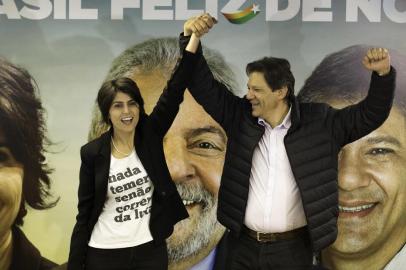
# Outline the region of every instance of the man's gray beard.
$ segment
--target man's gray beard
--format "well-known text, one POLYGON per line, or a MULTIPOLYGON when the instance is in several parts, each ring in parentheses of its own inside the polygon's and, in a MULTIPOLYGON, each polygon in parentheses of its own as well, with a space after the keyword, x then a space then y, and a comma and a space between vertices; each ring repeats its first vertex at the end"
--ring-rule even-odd
MULTIPOLYGON (((176 262, 188 257, 196 255, 203 247, 207 246, 213 234, 219 230, 224 228, 218 223, 216 215, 217 207, 217 198, 216 198, 206 190, 200 182, 194 182, 196 183, 177 184, 177 189, 182 199, 195 201, 197 202, 201 202, 203 208, 200 216, 198 219, 192 234, 189 238, 185 239, 179 243, 173 243, 170 239, 167 241, 169 262, 176 262)), ((190 219, 186 219, 176 224, 176 230, 181 233, 184 229, 190 226, 190 219)))

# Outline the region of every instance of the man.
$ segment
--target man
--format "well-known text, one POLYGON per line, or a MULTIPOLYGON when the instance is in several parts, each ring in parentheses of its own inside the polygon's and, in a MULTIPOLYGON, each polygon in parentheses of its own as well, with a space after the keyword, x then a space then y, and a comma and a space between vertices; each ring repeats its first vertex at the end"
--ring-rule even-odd
MULTIPOLYGON (((308 269, 312 267, 312 252, 318 252, 333 242, 337 234, 336 222, 338 213, 337 166, 337 156, 340 148, 347 144, 364 136, 381 125, 388 116, 393 98, 395 70, 391 68, 388 52, 381 48, 369 50, 363 61, 364 67, 373 72, 368 96, 359 104, 339 110, 334 109, 325 104, 299 103, 294 96, 294 80, 288 61, 284 59, 269 57, 248 64, 246 69, 248 76, 248 92, 245 98, 234 97, 226 88, 214 79, 203 57, 198 61, 189 90, 195 98, 204 108, 224 129, 228 136, 228 145, 219 194, 218 220, 231 231, 229 238, 229 246, 226 269, 308 269)), ((199 38, 208 32, 215 22, 208 13, 188 20, 184 25, 184 32, 181 36, 181 42, 187 50, 201 55, 199 44, 199 38)))
MULTIPOLYGON (((405 268, 406 262, 406 160, 406 57, 395 51, 391 51, 391 63, 398 71, 396 82, 396 92, 392 109, 388 118, 382 126, 361 139, 342 148, 339 157, 339 171, 338 175, 339 197, 338 236, 334 244, 323 252, 323 262, 328 266, 336 270, 370 269, 400 270, 405 268)), ((349 47, 328 56, 319 64, 308 79, 298 95, 298 99, 302 102, 325 102, 337 108, 341 108, 358 102, 366 95, 369 74, 356 59, 360 58, 367 47, 358 45, 349 47)))
MULTIPOLYGON (((180 222, 175 227, 174 234, 168 239, 169 269, 194 269, 199 270, 224 269, 223 261, 225 249, 223 244, 219 244, 225 230, 218 222, 216 218, 217 197, 224 160, 227 139, 224 131, 196 102, 187 90, 178 114, 173 124, 164 138, 164 151, 170 173, 187 208, 190 218, 180 222)), ((151 111, 169 78, 179 56, 179 47, 176 39, 166 38, 159 38, 146 41, 129 48, 114 60, 106 79, 108 80, 124 76, 134 79, 139 87, 145 103, 145 109, 147 113, 151 111)), ((215 75, 220 81, 231 87, 235 85, 232 72, 219 54, 207 49, 206 54, 209 64, 215 75)), ((89 140, 96 138, 108 128, 100 123, 100 113, 95 110, 90 133, 89 140)))

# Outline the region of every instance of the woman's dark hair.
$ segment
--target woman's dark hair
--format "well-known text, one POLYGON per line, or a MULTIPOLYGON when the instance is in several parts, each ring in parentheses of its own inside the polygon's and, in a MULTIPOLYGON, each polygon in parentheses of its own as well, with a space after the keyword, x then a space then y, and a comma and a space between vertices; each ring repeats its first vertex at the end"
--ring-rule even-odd
POLYGON ((141 95, 140 91, 137 85, 134 81, 130 79, 125 77, 121 77, 121 78, 110 80, 103 83, 98 93, 97 100, 98 105, 102 115, 103 121, 108 124, 111 125, 109 117, 109 111, 114 99, 118 92, 124 93, 128 95, 137 103, 139 107, 140 115, 139 119, 142 120, 146 116, 144 108, 144 102, 141 95))
POLYGON ((34 209, 46 209, 55 206, 59 199, 52 202, 45 202, 50 195, 50 188, 51 182, 49 176, 52 170, 48 166, 44 154, 45 152, 44 145, 50 143, 45 136, 44 110, 40 101, 36 94, 37 86, 34 80, 28 72, 24 69, 16 66, 5 60, 0 58, 0 127, 5 136, 6 140, 11 152, 16 160, 24 166, 23 188, 20 209, 14 222, 15 225, 23 225, 23 218, 27 213, 25 202, 34 209))
POLYGON ((266 82, 271 89, 272 87, 272 91, 283 88, 285 86, 289 89, 285 98, 289 102, 293 100, 294 94, 294 90, 295 80, 293 75, 290 69, 290 63, 286 59, 273 57, 265 57, 261 59, 250 63, 246 67, 246 74, 248 75, 254 72, 259 72, 263 74, 266 82))

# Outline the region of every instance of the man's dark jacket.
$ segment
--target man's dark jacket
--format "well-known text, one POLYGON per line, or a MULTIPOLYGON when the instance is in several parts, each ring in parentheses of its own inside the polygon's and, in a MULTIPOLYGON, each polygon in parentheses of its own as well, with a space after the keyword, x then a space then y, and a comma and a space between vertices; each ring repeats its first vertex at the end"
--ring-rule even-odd
MULTIPOLYGON (((318 252, 335 241, 337 234, 338 200, 337 169, 339 151, 343 146, 356 140, 366 135, 381 125, 389 115, 394 94, 396 72, 392 66, 389 74, 381 77, 373 71, 369 92, 367 96, 361 103, 338 110, 331 107, 326 104, 314 103, 299 103, 295 98, 291 103, 291 125, 284 139, 284 143, 291 168, 300 192, 308 227, 309 234, 314 252, 318 252)), ((236 97, 214 78, 206 63, 199 46, 197 54, 199 58, 189 90, 198 103, 223 127, 228 137, 227 149, 219 193, 218 206, 218 220, 234 234, 239 235, 244 221, 249 189, 249 183, 253 153, 264 132, 264 127, 258 124, 258 118, 253 117, 251 113, 251 104, 244 98, 236 97)), ((181 50, 187 43, 189 38, 181 35, 180 40, 181 50)))
MULTIPOLYGON (((176 187, 170 176, 165 160, 163 148, 163 138, 176 116, 190 75, 194 69, 196 57, 185 52, 186 57, 182 58, 153 111, 149 116, 141 115, 137 125, 134 140, 134 145, 137 153, 154 186, 151 214, 149 226, 154 242, 159 244, 172 234, 174 225, 179 221, 188 217, 188 214, 177 191, 176 187)), ((81 157, 80 180, 78 192, 79 199, 77 220, 72 234, 68 264, 68 270, 74 270, 83 269, 85 263, 87 250, 92 231, 103 208, 106 198, 110 165, 112 129, 81 148, 81 157)))
POLYGON ((229 233, 230 232, 226 231, 220 240, 216 247, 216 252, 214 264, 212 270, 224 270, 226 266, 226 259, 228 250, 227 239, 229 233))
POLYGON ((12 261, 10 267, 11 270, 48 270, 52 269, 58 265, 43 257, 42 257, 38 249, 29 241, 21 230, 17 227, 13 225, 12 232, 13 246, 12 261))

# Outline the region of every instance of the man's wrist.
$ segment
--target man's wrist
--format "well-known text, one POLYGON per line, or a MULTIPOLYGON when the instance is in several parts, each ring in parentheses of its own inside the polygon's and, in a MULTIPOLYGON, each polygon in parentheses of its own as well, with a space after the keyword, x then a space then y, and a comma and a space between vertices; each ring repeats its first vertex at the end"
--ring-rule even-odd
POLYGON ((192 34, 192 32, 185 29, 184 28, 183 35, 186 36, 191 36, 192 34))
POLYGON ((390 66, 388 69, 377 71, 378 75, 381 76, 385 76, 390 73, 390 68, 391 70, 390 66))

